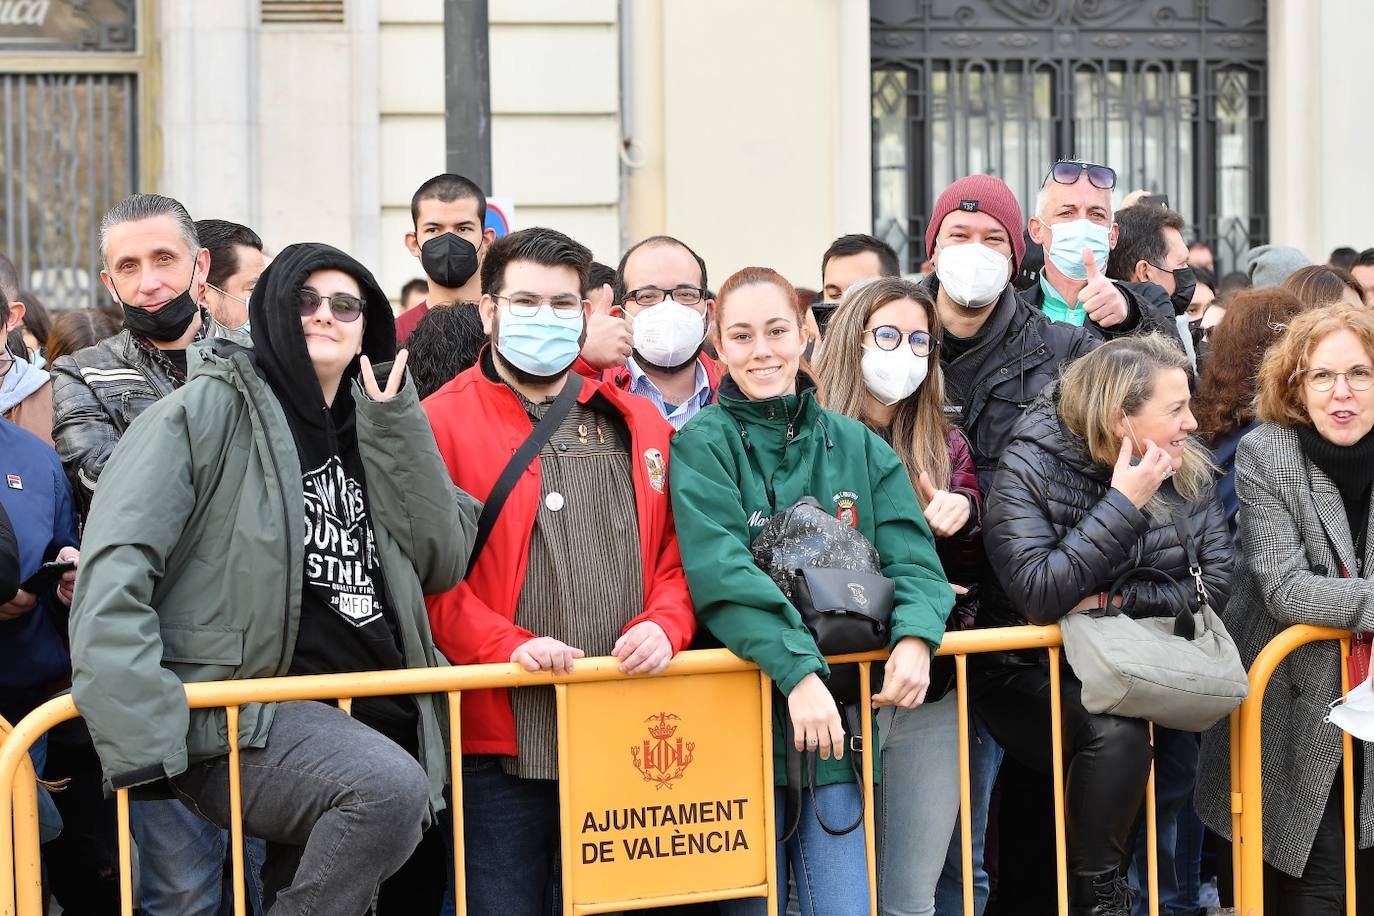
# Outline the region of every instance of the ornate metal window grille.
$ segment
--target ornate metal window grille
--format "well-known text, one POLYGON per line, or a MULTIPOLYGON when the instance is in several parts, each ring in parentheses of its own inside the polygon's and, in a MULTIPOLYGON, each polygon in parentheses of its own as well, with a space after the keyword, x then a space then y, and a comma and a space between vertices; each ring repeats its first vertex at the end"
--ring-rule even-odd
POLYGON ((0 112, 4 119, 0 134, 0 247, 12 260, 24 287, 38 294, 50 309, 89 307, 104 298, 100 281, 99 222, 109 206, 133 192, 138 172, 137 76, 133 74, 0 74, 0 112))
POLYGON ((924 260, 926 223, 939 191, 961 175, 986 172, 1006 179, 1029 216, 1042 179, 1056 158, 1078 157, 1111 165, 1119 174, 1116 200, 1137 186, 1166 195, 1190 223, 1188 235, 1213 245, 1220 270, 1234 269, 1248 248, 1267 240, 1265 0, 871 0, 875 232, 899 250, 905 270, 914 270, 924 260))

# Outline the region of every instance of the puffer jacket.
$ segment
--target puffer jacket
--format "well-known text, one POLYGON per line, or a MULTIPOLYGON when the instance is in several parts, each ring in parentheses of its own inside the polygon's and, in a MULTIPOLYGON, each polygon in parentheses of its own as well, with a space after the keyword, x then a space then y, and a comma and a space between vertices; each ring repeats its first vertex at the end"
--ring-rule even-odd
MULTIPOLYGON (((977 361, 975 380, 960 399, 951 398, 945 409, 950 420, 962 430, 972 450, 979 487, 986 498, 1000 458, 1021 415, 1045 386, 1055 380, 1064 364, 1090 351, 1101 342, 1081 328, 1051 322, 1043 313, 1025 304, 1009 284, 988 318, 990 329, 1002 337, 991 344, 986 353, 970 351, 952 362, 957 366, 965 360, 977 361)), ((923 283, 934 297, 940 285, 934 272, 923 283)), ((951 362, 941 353, 941 363, 947 379, 951 371, 951 362)))
MULTIPOLYGON (((979 625, 1052 624, 1086 596, 1107 590, 1118 577, 1136 567, 1155 567, 1173 580, 1173 586, 1153 581, 1134 581, 1124 588, 1122 611, 1135 618, 1173 613, 1176 602, 1196 600, 1185 549, 1170 516, 1156 517, 1135 507, 1122 492, 1111 487, 1112 468, 1092 461, 1083 441, 1065 429, 1057 414, 1058 385, 1054 384, 1041 395, 1017 427, 994 480, 984 524, 984 546, 1002 589, 988 589, 980 605, 979 625)), ((1198 501, 1184 503, 1169 480, 1160 490, 1175 512, 1183 512, 1198 553, 1211 606, 1219 611, 1229 598, 1232 571, 1232 544, 1224 513, 1213 487, 1198 501)))
POLYGON ((179 387, 169 370, 136 343, 128 329, 58 360, 52 365, 53 442, 70 482, 81 514, 85 515, 103 469, 125 430, 142 412, 179 387))

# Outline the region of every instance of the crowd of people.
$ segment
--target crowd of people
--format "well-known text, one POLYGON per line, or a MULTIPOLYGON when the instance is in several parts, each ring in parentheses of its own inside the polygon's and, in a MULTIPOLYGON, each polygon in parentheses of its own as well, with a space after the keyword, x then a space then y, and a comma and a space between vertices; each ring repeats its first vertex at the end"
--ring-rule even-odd
MULTIPOLYGON (((688 241, 662 235, 636 241, 611 268, 563 232, 529 227, 498 238, 485 225, 483 190, 460 175, 439 174, 415 191, 405 243, 425 275, 403 288, 398 314, 366 265, 330 245, 305 241, 271 252, 253 229, 220 219, 195 221, 176 199, 140 193, 115 204, 100 224, 101 281, 116 307, 44 311, 0 253, 0 471, 0 715, 12 723, 68 685, 82 715, 32 748, 39 773, 66 786, 42 795, 45 885, 70 916, 118 911, 113 790, 129 789, 144 916, 214 916, 229 912, 229 742, 240 747, 249 910, 265 914, 436 914, 453 910, 448 714, 443 696, 245 705, 231 738, 224 710, 188 710, 185 682, 492 663, 566 674, 584 657, 613 656, 627 675, 653 676, 685 649, 720 646, 760 666, 777 688, 778 880, 804 916, 859 916, 870 905, 855 738, 865 714, 878 735, 877 896, 884 916, 963 913, 963 882, 972 882, 976 914, 1054 913, 1050 666, 1044 651, 989 652, 969 658, 972 874, 964 875, 959 837, 958 699, 952 662, 934 655, 951 630, 1056 623, 1071 614, 1165 617, 1199 596, 1222 615, 1246 666, 1289 623, 1374 631, 1374 590, 1366 589, 1374 437, 1374 251, 1337 250, 1324 266, 1280 245, 1251 250, 1245 272, 1217 276, 1214 256, 1162 202, 1135 192, 1114 210, 1117 173, 1101 164, 1066 159, 1050 167, 1028 218, 1000 178, 971 174, 946 187, 928 218, 923 271, 902 277, 896 252, 869 234, 844 235, 821 256, 817 290, 799 288, 769 266, 743 267, 716 285, 688 241), (854 532, 892 590, 883 678, 865 698, 833 668, 793 586, 759 561, 760 536, 801 505, 854 532)), ((1075 670, 1059 670, 1070 913, 1118 916, 1144 912, 1146 780, 1155 767, 1160 913, 1196 916, 1204 877, 1229 890, 1230 752, 1225 721, 1198 735, 1088 708, 1075 670)), ((545 916, 560 908, 558 750, 553 688, 465 691, 460 704, 467 912, 545 916)), ((1281 666, 1264 702, 1266 912, 1301 915, 1345 912, 1340 730, 1325 718, 1341 691, 1339 648, 1318 642, 1281 666)), ((1357 844, 1374 847, 1374 775, 1357 740, 1357 844)), ((762 898, 674 908, 681 913, 765 914, 762 898)), ((1374 860, 1361 851, 1358 876, 1374 898, 1374 860)))

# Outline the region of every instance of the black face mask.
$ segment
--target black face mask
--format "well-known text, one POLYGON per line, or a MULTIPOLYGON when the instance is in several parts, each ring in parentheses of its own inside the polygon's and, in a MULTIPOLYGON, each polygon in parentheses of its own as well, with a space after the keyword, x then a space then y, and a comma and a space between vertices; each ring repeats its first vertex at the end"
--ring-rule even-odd
MULTIPOLYGON (((150 312, 142 308, 131 306, 119 299, 124 314, 123 327, 132 333, 150 340, 162 342, 175 341, 182 337, 199 311, 199 307, 191 295, 189 283, 187 289, 166 303, 156 312, 150 312)), ((192 282, 195 277, 193 266, 192 282)))
POLYGON ((1175 291, 1170 297, 1176 316, 1184 314, 1190 306, 1197 283, 1195 273, 1192 267, 1186 266, 1172 271, 1175 285, 1175 291))
POLYGON ((823 335, 835 310, 839 307, 839 302, 823 302, 819 301, 810 306, 816 321, 818 328, 823 335))
POLYGON ((461 288, 478 270, 477 249, 467 240, 451 232, 446 232, 428 240, 421 248, 421 265, 427 276, 440 286, 450 289, 461 288))

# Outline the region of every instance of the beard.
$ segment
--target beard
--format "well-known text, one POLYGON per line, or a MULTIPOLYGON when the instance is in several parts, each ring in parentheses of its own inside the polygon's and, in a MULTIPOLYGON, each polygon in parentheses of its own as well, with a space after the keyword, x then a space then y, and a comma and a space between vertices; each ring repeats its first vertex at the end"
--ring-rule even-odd
POLYGON ((646 358, 637 348, 632 351, 633 357, 641 367, 646 366, 659 372, 670 374, 682 370, 696 362, 703 351, 705 346, 705 341, 703 340, 689 358, 674 366, 662 366, 646 358))
MULTIPOLYGON (((495 362, 520 384, 536 387, 550 384, 567 375, 568 372, 573 371, 573 362, 559 372, 549 375, 544 375, 532 373, 517 366, 504 357, 497 343, 500 338, 500 316, 499 310, 493 313, 492 328, 489 338, 492 352, 495 362)), ((585 320, 579 340, 579 348, 585 344, 587 330, 585 320)))

